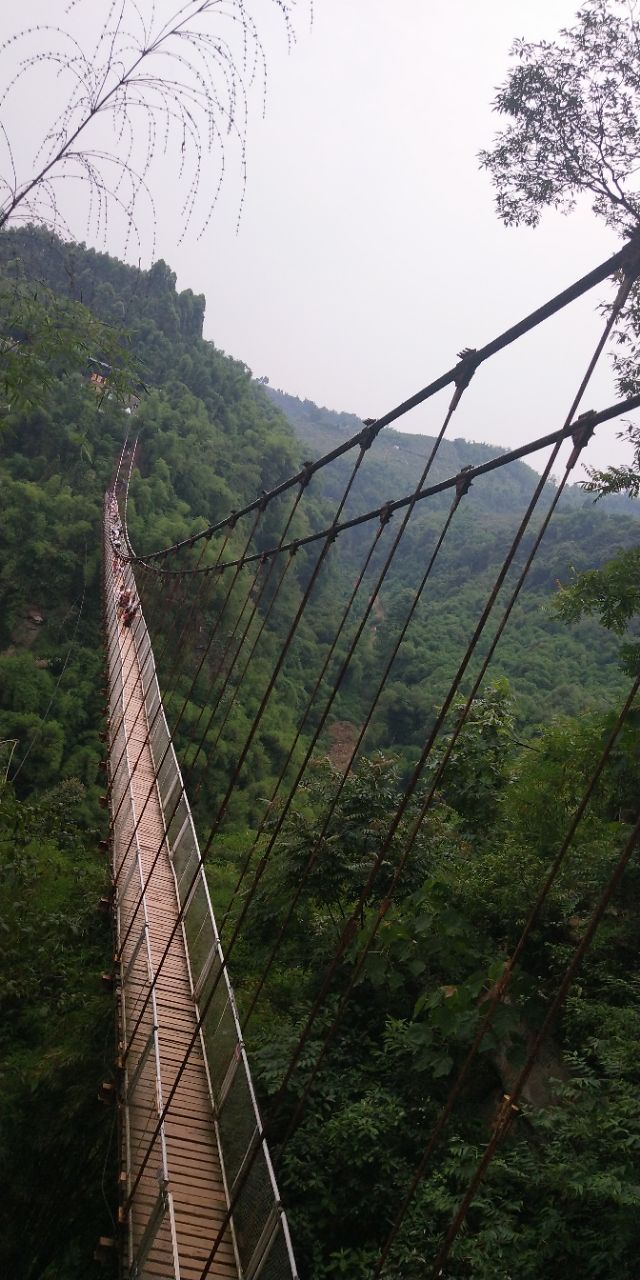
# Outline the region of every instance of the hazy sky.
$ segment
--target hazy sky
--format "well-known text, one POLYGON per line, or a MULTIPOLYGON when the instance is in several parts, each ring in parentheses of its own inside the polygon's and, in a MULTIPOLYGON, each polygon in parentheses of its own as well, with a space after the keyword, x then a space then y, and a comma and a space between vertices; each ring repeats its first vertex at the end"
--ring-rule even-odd
MULTIPOLYGON (((227 178, 221 202, 202 240, 191 230, 181 245, 176 156, 157 165, 151 176, 158 204, 157 251, 177 271, 179 285, 207 294, 206 335, 276 386, 333 408, 376 417, 451 365, 460 347, 481 345, 615 250, 619 244, 585 207, 568 218, 548 213, 537 230, 505 230, 495 216, 489 178, 477 168, 477 151, 490 142, 498 124, 490 103, 507 67, 513 37, 548 38, 573 17, 577 0, 358 0, 315 0, 312 27, 306 0, 299 1, 295 45, 289 53, 281 18, 271 0, 248 0, 261 31, 268 67, 266 117, 262 119, 259 87, 250 97, 245 201, 237 233, 241 183, 237 148, 227 150, 227 178)), ((508 447, 560 425, 602 323, 595 306, 608 292, 581 302, 478 372, 457 414, 452 434, 508 447)), ((50 108, 47 93, 10 100, 1 118, 27 152, 28 126, 50 108)), ((28 0, 0 16, 2 34, 39 19, 63 21, 65 4, 56 0, 28 0)), ((432 432, 439 423, 443 404, 431 404, 398 423, 402 430, 432 432)), ((600 465, 620 455, 615 424, 602 428, 589 456, 600 465)), ((92 0, 71 11, 76 33, 82 40, 107 2, 92 0)), ((615 398, 605 365, 583 407, 601 407, 615 398)), ((122 253, 121 235, 114 233, 108 249, 122 253)), ((204 178, 212 189, 218 174, 213 163, 204 178)), ((73 230, 84 238, 82 217, 73 230)))

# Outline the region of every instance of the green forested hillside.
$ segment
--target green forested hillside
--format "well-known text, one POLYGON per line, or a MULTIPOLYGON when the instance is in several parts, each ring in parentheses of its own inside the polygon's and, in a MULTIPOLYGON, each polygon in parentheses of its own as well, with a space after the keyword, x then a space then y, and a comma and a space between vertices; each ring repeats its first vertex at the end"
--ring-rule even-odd
MULTIPOLYGON (((74 641, 64 679, 47 718, 47 750, 32 749, 19 776, 23 789, 48 784, 60 774, 78 776, 91 789, 100 755, 96 736, 99 720, 99 578, 101 551, 99 536, 103 497, 133 419, 109 398, 99 403, 93 390, 79 376, 55 381, 42 408, 7 414, 0 437, 0 461, 3 501, 0 513, 0 648, 3 676, 0 698, 0 737, 19 737, 18 760, 47 706, 70 645, 74 641), (74 630, 85 584, 83 615, 74 630)), ((135 417, 135 433, 140 435, 140 472, 133 487, 130 517, 133 538, 145 548, 175 539, 228 512, 293 469, 299 452, 291 430, 252 381, 245 366, 224 356, 200 336, 205 300, 176 292, 174 276, 162 262, 143 274, 92 250, 66 246, 44 232, 28 229, 0 236, 0 269, 10 276, 19 257, 21 273, 59 289, 70 287, 107 322, 126 316, 127 340, 132 360, 148 388, 135 417)))
MULTIPOLYGON (((589 619, 569 629, 554 618, 553 600, 558 584, 570 581, 574 573, 601 565, 619 548, 637 543, 638 504, 622 498, 597 505, 575 485, 563 497, 496 655, 496 669, 509 679, 515 695, 519 725, 529 726, 560 713, 577 714, 586 708, 607 707, 622 688, 618 641, 589 619)), ((446 540, 384 698, 376 739, 379 745, 401 747, 421 741, 425 724, 445 695, 462 643, 481 609, 537 481, 537 473, 519 461, 497 473, 475 481, 446 540)), ((410 591, 419 581, 451 501, 445 494, 418 507, 403 538, 402 547, 378 601, 367 659, 367 679, 382 669, 410 591)), ((390 499, 412 491, 434 440, 386 429, 376 441, 357 480, 348 513, 375 508, 390 499)), ((268 387, 273 402, 286 413, 304 447, 316 457, 358 431, 359 420, 352 415, 335 413, 268 387)), ((434 483, 500 453, 489 446, 444 438, 429 477, 434 483)), ((341 459, 321 481, 334 498, 346 482, 349 462, 341 459)), ((534 520, 505 586, 514 582, 528 554, 541 518, 534 520)), ((349 551, 355 563, 366 554, 367 530, 349 538, 349 551)), ((550 484, 542 506, 545 510, 554 493, 550 484)))
MULTIPOLYGON (((433 437, 417 433, 411 434, 388 427, 377 440, 374 466, 366 469, 359 481, 374 507, 382 491, 397 495, 411 490, 420 472, 420 462, 426 462, 434 442, 433 437)), ((315 456, 320 456, 356 433, 361 427, 361 421, 355 414, 333 411, 270 386, 261 381, 271 400, 289 420, 297 436, 315 456)), ((477 510, 506 513, 521 511, 523 502, 530 497, 538 476, 525 462, 515 462, 507 471, 497 472, 492 481, 491 498, 486 491, 472 495, 477 510)), ((506 451, 492 446, 444 436, 430 474, 434 482, 454 474, 464 466, 480 464, 506 451)), ((626 515, 638 520, 640 513, 637 504, 631 499, 620 496, 600 502, 598 510, 617 515, 626 515)), ((566 487, 562 500, 562 510, 593 506, 593 501, 576 483, 566 487)))
MULTIPOLYGON (((38 407, 14 407, 2 415, 0 447, 0 740, 18 740, 0 803, 0 927, 4 940, 0 965, 0 1184, 4 1208, 0 1245, 0 1272, 22 1280, 86 1278, 98 1234, 111 1234, 115 1185, 112 1118, 96 1102, 98 1083, 114 1069, 111 999, 100 987, 100 970, 109 968, 111 945, 106 922, 96 908, 108 880, 97 848, 104 818, 96 800, 104 788, 101 741, 103 692, 100 581, 102 502, 132 419, 119 402, 99 398, 79 373, 57 368, 38 407)), ((107 322, 127 323, 123 339, 138 378, 148 387, 134 421, 142 441, 130 506, 131 533, 146 546, 175 539, 259 492, 292 469, 299 451, 290 428, 251 381, 249 371, 201 338, 204 299, 176 293, 174 276, 162 262, 143 274, 92 250, 64 245, 44 232, 29 228, 0 235, 0 274, 10 287, 17 278, 80 298, 107 322)), ((269 767, 264 744, 257 744, 255 756, 269 767)), ((8 747, 0 758, 3 779, 8 747)))
MULTIPOLYGON (((429 1132, 550 860, 558 850, 628 681, 618 666, 618 640, 591 622, 566 626, 551 611, 556 582, 638 541, 632 517, 570 501, 551 529, 464 735, 456 747, 391 901, 385 899, 406 837, 447 743, 446 732, 392 842, 379 882, 362 903, 299 1074, 279 1093, 286 1063, 386 832, 413 758, 426 736, 535 478, 520 465, 485 491, 479 481, 461 508, 384 695, 362 760, 350 778, 326 832, 322 818, 340 779, 322 744, 276 843, 231 965, 241 1010, 248 1011, 280 923, 295 901, 291 926, 245 1032, 263 1106, 279 1097, 272 1133, 276 1155, 331 1020, 375 928, 379 929, 306 1110, 278 1170, 303 1280, 368 1280, 429 1132), (310 850, 321 852, 307 877, 310 850)), ((111 1005, 98 976, 110 963, 110 938, 95 905, 108 876, 97 846, 102 827, 100 555, 101 502, 127 435, 139 435, 128 513, 133 544, 146 551, 194 532, 281 480, 309 453, 316 456, 360 423, 316 421, 307 401, 295 431, 247 368, 201 338, 204 299, 177 290, 165 263, 140 273, 104 255, 28 228, 0 234, 0 273, 78 298, 102 320, 124 326, 120 341, 143 393, 134 415, 115 399, 97 397, 76 368, 53 367, 42 403, 8 408, 0 432, 0 738, 17 740, 8 782, 0 794, 0 1012, 0 1185, 4 1207, 0 1270, 18 1280, 86 1280, 96 1237, 112 1231, 113 1126, 94 1098, 113 1061, 111 1005)), ((633 862, 615 898, 449 1268, 453 1280, 583 1276, 636 1280, 639 1140, 640 971, 637 958, 638 872, 633 862)), ((540 914, 496 1024, 408 1216, 386 1280, 422 1280, 515 1073, 638 811, 638 711, 616 743, 568 862, 540 914)), ((192 739, 224 656, 202 644, 220 609, 224 581, 210 580, 184 641, 176 641, 185 596, 139 571, 156 650, 182 645, 177 679, 164 661, 169 718, 182 717, 177 740, 202 829, 211 821, 315 561, 302 549, 296 556, 220 742, 209 734, 197 759, 192 739), (204 669, 192 689, 190 676, 204 654, 204 669)), ((251 749, 239 792, 209 871, 215 907, 225 910, 241 865, 257 866, 279 811, 274 804, 253 852, 253 834, 364 554, 365 534, 334 546, 251 749)), ((334 720, 358 727, 443 518, 445 501, 415 515, 334 709, 334 720)), ((412 487, 417 459, 401 457, 407 439, 388 432, 373 447, 349 510, 374 506, 412 487)), ((338 468, 311 486, 290 530, 295 537, 330 522, 346 473, 338 468)), ((438 476, 487 455, 487 448, 456 441, 444 448, 438 476)), ((259 550, 278 539, 282 508, 261 526, 259 550)), ((245 535, 233 531, 225 554, 239 555, 245 535)), ((213 537, 204 554, 214 558, 222 543, 213 537)), ((365 581, 361 610, 383 547, 365 581)), ((226 938, 243 901, 232 904, 226 938)))

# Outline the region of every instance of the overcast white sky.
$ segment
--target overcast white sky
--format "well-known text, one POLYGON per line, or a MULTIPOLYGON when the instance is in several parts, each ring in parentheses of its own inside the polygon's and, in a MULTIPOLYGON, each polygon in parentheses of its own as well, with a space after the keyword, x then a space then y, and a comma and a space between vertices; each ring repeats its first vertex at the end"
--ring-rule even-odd
MULTIPOLYGON (((315 0, 312 28, 305 0, 298 2, 297 42, 289 54, 282 24, 273 0, 248 0, 261 29, 268 65, 267 116, 262 120, 260 90, 250 98, 246 194, 239 232, 236 226, 241 187, 237 153, 230 152, 223 198, 202 240, 190 231, 182 245, 175 158, 157 166, 152 178, 159 208, 156 251, 177 271, 179 285, 207 294, 205 335, 278 387, 332 408, 377 417, 451 365, 460 347, 481 345, 619 247, 612 234, 585 207, 567 219, 548 213, 537 230, 505 230, 495 216, 489 178, 477 168, 477 151, 490 142, 498 124, 489 104, 508 67, 508 50, 515 36, 550 37, 574 16, 576 0, 354 0, 315 0)), ((457 415, 451 434, 509 447, 561 423, 602 324, 593 295, 480 370, 457 415)), ((35 130, 50 108, 47 92, 30 92, 3 107, 3 121, 27 153, 28 124, 35 130)), ((63 0, 27 0, 19 6, 2 6, 0 35, 37 20, 63 21, 63 0)), ((106 0, 83 0, 71 15, 80 40, 106 8, 106 0)), ((434 432, 443 408, 433 403, 398 423, 402 430, 434 432)), ((589 457, 601 465, 619 456, 614 424, 601 429, 589 457)), ((605 365, 583 407, 601 407, 615 398, 605 365)), ((121 254, 122 242, 116 234, 107 248, 121 254)), ((84 238, 82 217, 73 230, 84 238)))

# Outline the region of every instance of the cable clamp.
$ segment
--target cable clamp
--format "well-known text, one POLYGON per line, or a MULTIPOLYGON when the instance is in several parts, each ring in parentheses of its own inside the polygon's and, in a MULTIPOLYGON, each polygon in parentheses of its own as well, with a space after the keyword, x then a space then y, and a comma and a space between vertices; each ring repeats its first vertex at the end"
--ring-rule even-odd
POLYGON ((571 469, 575 464, 579 457, 582 450, 588 442, 594 432, 596 423, 596 413, 593 409, 582 414, 577 420, 571 432, 571 437, 574 447, 567 463, 567 469, 571 469))
POLYGON ((300 545, 298 539, 290 545, 289 550, 289 554, 292 558, 296 554, 298 550, 300 545))
POLYGON ((268 505, 270 496, 268 492, 264 488, 261 492, 260 500, 258 504, 258 510, 262 513, 265 511, 268 505))
POLYGON ((368 418, 363 420, 365 430, 360 433, 359 441, 361 450, 366 451, 371 447, 380 429, 377 425, 377 420, 368 418))
POLYGON ((333 544, 336 540, 340 531, 338 527, 335 525, 333 525, 327 536, 327 542, 329 545, 333 544))
POLYGON ((472 484, 472 477, 470 473, 474 470, 473 465, 467 465, 461 469, 455 479, 455 494, 453 503, 454 509, 468 492, 472 484))
POLYGON ((312 469, 314 464, 309 460, 305 460, 302 464, 301 471, 300 488, 305 489, 311 480, 313 472, 312 469))
POLYGON ((457 353, 459 363, 454 374, 455 391, 450 406, 451 410, 456 408, 464 391, 468 386, 477 367, 477 348, 466 347, 457 353))
POLYGON ((380 510, 379 516, 380 524, 383 527, 388 524, 393 514, 391 502, 387 502, 380 510))

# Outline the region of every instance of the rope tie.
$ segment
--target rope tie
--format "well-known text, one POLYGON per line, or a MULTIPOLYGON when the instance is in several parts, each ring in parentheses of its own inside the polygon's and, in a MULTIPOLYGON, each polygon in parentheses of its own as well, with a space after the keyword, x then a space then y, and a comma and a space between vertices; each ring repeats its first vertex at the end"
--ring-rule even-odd
POLYGON ((462 468, 455 481, 455 492, 452 504, 452 509, 455 510, 460 502, 467 494, 472 484, 472 475, 474 468, 470 465, 462 468))
POLYGON ((460 363, 454 371, 454 383, 455 389, 451 401, 450 410, 454 410, 457 406, 464 391, 469 385, 478 365, 476 348, 467 347, 456 354, 460 363))
POLYGON ((595 410, 589 410, 584 413, 578 418, 575 426, 571 433, 571 438, 574 446, 567 463, 568 469, 572 469, 584 448, 593 434, 595 429, 597 416, 595 410))

